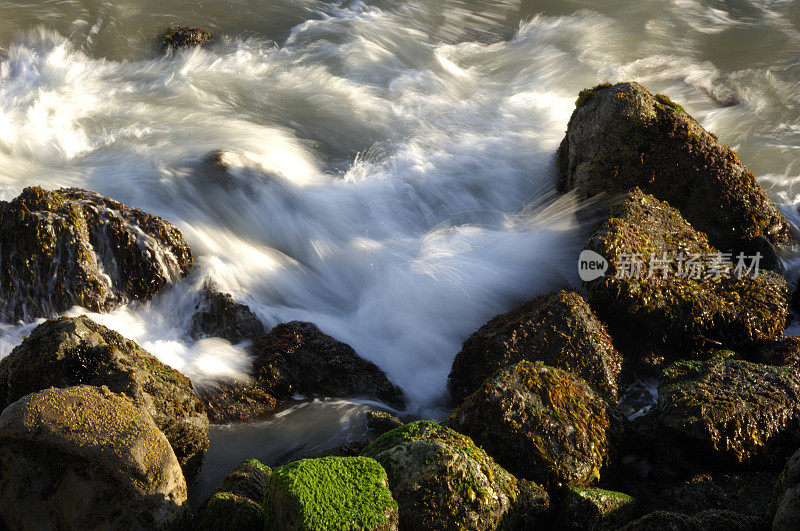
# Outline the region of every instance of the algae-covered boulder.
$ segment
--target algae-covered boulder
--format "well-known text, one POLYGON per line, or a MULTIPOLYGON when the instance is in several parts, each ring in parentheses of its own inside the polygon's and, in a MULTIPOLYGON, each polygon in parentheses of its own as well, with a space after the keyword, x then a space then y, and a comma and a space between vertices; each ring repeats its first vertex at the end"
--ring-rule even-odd
POLYGON ((722 352, 705 361, 678 361, 666 369, 660 382, 658 403, 652 413, 657 423, 654 436, 663 443, 681 451, 686 458, 725 464, 748 463, 767 463, 785 459, 787 445, 800 445, 800 373, 794 367, 757 364, 732 358, 730 352, 722 352))
POLYGON ((499 372, 465 400, 452 417, 451 426, 456 430, 469 436, 496 459, 498 463, 515 475, 544 485, 548 490, 566 486, 586 486, 599 478, 601 468, 609 458, 609 446, 607 434, 611 421, 608 404, 581 378, 565 371, 542 364, 524 361, 499 372))
POLYGON ((264 501, 266 490, 266 484, 271 472, 270 468, 264 465, 254 458, 246 461, 226 476, 219 488, 201 507, 194 522, 193 528, 208 531, 262 531, 265 523, 264 501))
POLYGON ((589 283, 589 303, 610 326, 615 339, 639 345, 646 341, 680 350, 692 349, 721 344, 732 346, 781 337, 787 316, 786 283, 779 275, 769 271, 749 272, 734 259, 732 263, 709 244, 705 235, 693 229, 673 207, 636 189, 612 211, 612 215, 586 245, 609 261, 608 274, 589 283))
POLYGON ((0 319, 5 321, 49 315, 79 305, 96 312, 102 312, 133 299, 148 300, 160 289, 186 275, 193 262, 193 254, 178 229, 164 220, 91 192, 74 188, 48 191, 38 187, 24 189, 20 196, 10 202, 0 202, 0 319))
POLYGON ((127 398, 111 392, 106 388, 78 386, 64 389, 50 389, 24 397, 4 410, 0 417, 0 519, 10 530, 37 529, 169 529, 180 522, 184 514, 187 489, 179 464, 167 439, 154 423, 149 413, 127 398))
POLYGON ((497 370, 523 360, 538 361, 578 374, 593 386, 597 392, 615 402, 617 398, 617 378, 621 369, 622 357, 614 348, 606 330, 580 295, 573 291, 560 291, 538 297, 504 314, 496 316, 466 340, 454 361, 448 381, 448 388, 453 399, 458 403, 475 390, 497 370))
POLYGON ((511 508, 518 493, 517 480, 467 437, 431 421, 417 421, 404 425, 384 434, 364 450, 363 455, 376 459, 388 473, 390 490, 399 505, 401 527, 405 529, 475 530, 496 529, 502 518, 511 508))
POLYGON ((631 496, 618 492, 599 489, 570 488, 564 496, 561 502, 559 518, 560 524, 564 529, 595 530, 612 530, 617 529, 632 520, 636 513, 636 502, 631 496))
POLYGON ((166 31, 163 37, 162 44, 162 49, 166 51, 173 49, 177 50, 192 47, 205 45, 213 41, 214 37, 210 32, 201 28, 188 26, 173 26, 166 31))
POLYGON ((370 410, 366 412, 366 424, 368 429, 379 436, 393 429, 403 425, 401 420, 387 412, 383 411, 370 410))
POLYGON ((322 531, 334 529, 384 530, 398 530, 398 506, 389 490, 386 472, 375 460, 364 457, 325 457, 317 459, 304 459, 276 468, 268 480, 266 490, 267 530, 283 530, 322 531))
POLYGON ((82 315, 76 318, 63 317, 47 321, 38 327, 0 363, 0 410, 26 394, 50 387, 69 387, 82 384, 108 387, 111 391, 125 395, 146 409, 170 442, 180 463, 190 475, 194 472, 209 444, 207 436, 209 423, 202 404, 195 395, 189 379, 163 363, 131 341, 82 315))
POLYGON ((663 95, 653 95, 638 83, 619 83, 615 85, 603 85, 581 92, 558 154, 558 164, 561 173, 558 184, 561 191, 576 189, 582 199, 601 193, 622 193, 637 187, 676 207, 693 226, 707 234, 714 245, 724 249, 738 248, 742 242, 761 235, 777 246, 790 240, 788 224, 749 171, 730 148, 722 145, 682 108, 663 95))
POLYGON ((264 335, 266 331, 263 324, 248 306, 235 302, 231 295, 218 292, 214 288, 205 287, 202 291, 190 324, 189 333, 193 338, 208 337, 221 337, 233 343, 238 343, 244 340, 254 340, 264 335))

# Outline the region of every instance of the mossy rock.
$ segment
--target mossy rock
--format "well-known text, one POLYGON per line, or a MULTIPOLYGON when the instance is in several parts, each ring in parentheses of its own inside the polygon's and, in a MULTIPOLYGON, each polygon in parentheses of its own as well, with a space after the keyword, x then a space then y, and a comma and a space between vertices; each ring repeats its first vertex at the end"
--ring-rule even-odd
POLYGON ((208 31, 201 28, 188 26, 173 26, 164 33, 162 41, 162 47, 165 52, 171 49, 179 50, 186 48, 206 45, 214 40, 213 35, 208 31))
POLYGON ((6 408, 0 416, 0 520, 10 529, 170 529, 182 523, 186 511, 187 487, 179 464, 167 439, 154 423, 149 413, 129 399, 104 388, 77 386, 63 389, 49 389, 23 397, 6 408))
POLYGON ((561 191, 576 189, 580 199, 603 193, 612 195, 627 192, 636 187, 676 207, 691 224, 708 235, 715 246, 726 250, 737 249, 744 242, 761 235, 777 246, 790 241, 789 225, 750 172, 730 148, 722 145, 680 106, 663 95, 653 95, 638 83, 619 83, 614 85, 604 84, 581 93, 558 153, 559 178, 558 185, 561 191))
POLYGON ((133 342, 84 316, 74 318, 63 317, 47 321, 39 326, 0 363, 0 410, 26 394, 50 387, 69 387, 81 384, 108 387, 111 391, 125 395, 147 409, 172 446, 179 461, 189 476, 196 472, 209 445, 208 436, 209 422, 202 404, 195 395, 191 381, 185 376, 160 361, 133 342))
POLYGON ((52 315, 78 305, 96 312, 107 311, 132 299, 145 300, 152 298, 161 288, 177 281, 187 274, 193 262, 193 254, 178 229, 164 220, 91 192, 75 188, 50 191, 32 186, 11 202, 0 202, 0 283, 0 319, 7 321, 52 315))
POLYGON ((207 286, 201 291, 199 299, 195 306, 195 311, 190 324, 189 335, 195 339, 203 337, 218 337, 223 338, 235 344, 247 340, 253 341, 266 334, 264 325, 248 306, 235 302, 231 295, 222 293, 207 286))
POLYGON ((388 412, 382 411, 371 410, 366 412, 366 425, 368 430, 378 435, 379 436, 393 429, 403 425, 403 422, 398 418, 388 412))
POLYGON ((564 529, 589 530, 593 531, 617 529, 632 520, 636 514, 636 501, 628 494, 600 489, 570 488, 561 501, 559 520, 564 529))
POLYGON ((538 361, 578 374, 593 386, 596 391, 615 403, 617 399, 617 380, 622 364, 622 357, 615 349, 605 328, 579 294, 573 291, 561 291, 540 296, 504 314, 496 316, 467 339, 454 361, 448 381, 448 388, 454 401, 459 404, 497 370, 523 360, 538 361))
POLYGON ((264 465, 254 458, 243 463, 233 471, 227 475, 218 489, 201 507, 192 528, 208 531, 263 531, 265 523, 264 501, 266 490, 266 484, 271 473, 270 468, 264 465))
POLYGON ((363 455, 374 458, 385 468, 388 475, 390 488, 399 505, 401 526, 406 529, 473 530, 496 529, 513 504, 519 492, 516 478, 501 467, 468 437, 431 421, 414 421, 384 434, 365 449, 363 455))
POLYGON ((364 457, 326 457, 324 458, 299 460, 275 469, 267 482, 266 497, 267 518, 266 530, 277 530, 320 531, 334 529, 382 530, 397 530, 398 506, 389 490, 386 472, 375 460, 364 457))
POLYGON ((458 408, 451 419, 451 427, 471 437, 504 467, 515 475, 544 485, 549 490, 572 486, 588 486, 599 478, 601 469, 608 461, 610 452, 607 434, 612 420, 607 403, 581 378, 565 371, 542 364, 523 361, 501 371, 489 379, 458 408))
POLYGON ((787 316, 787 287, 783 278, 773 272, 760 271, 758 275, 730 270, 715 276, 705 269, 700 276, 684 274, 687 267, 687 257, 698 255, 713 260, 718 251, 709 244, 705 235, 693 229, 673 207, 636 188, 613 210, 611 216, 587 243, 586 248, 597 252, 608 260, 609 268, 605 276, 588 283, 589 302, 610 327, 616 341, 639 346, 646 342, 682 353, 693 350, 702 350, 719 345, 734 346, 781 338, 787 316), (665 267, 648 276, 646 263, 640 276, 629 269, 625 261, 634 255, 640 255, 647 264, 652 256, 665 261, 665 267))

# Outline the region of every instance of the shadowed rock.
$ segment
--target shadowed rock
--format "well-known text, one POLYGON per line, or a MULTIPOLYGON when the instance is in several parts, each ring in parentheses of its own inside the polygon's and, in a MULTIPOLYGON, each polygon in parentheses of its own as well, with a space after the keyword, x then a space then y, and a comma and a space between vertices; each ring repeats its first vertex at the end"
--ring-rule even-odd
POLYGON ((266 331, 263 324, 247 305, 236 303, 231 295, 221 293, 211 288, 205 287, 200 294, 200 299, 195 307, 196 311, 192 318, 189 330, 190 336, 196 339, 203 337, 221 337, 233 343, 238 343, 244 340, 254 340, 264 335, 266 331))
POLYGON ((173 49, 177 50, 192 47, 205 45, 213 41, 214 38, 212 34, 206 30, 197 27, 181 26, 174 26, 165 32, 162 43, 162 49, 166 51, 173 49))

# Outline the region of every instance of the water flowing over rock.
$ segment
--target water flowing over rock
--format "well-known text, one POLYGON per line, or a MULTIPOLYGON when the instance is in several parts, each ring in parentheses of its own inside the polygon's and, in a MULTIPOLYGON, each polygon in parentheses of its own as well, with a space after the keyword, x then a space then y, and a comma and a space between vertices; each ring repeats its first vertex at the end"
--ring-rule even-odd
POLYGON ((163 37, 162 48, 165 52, 171 49, 180 49, 198 46, 202 46, 213 41, 215 37, 208 31, 198 27, 182 26, 174 26, 165 32, 163 37))
POLYGON ((103 388, 79 386, 62 389, 50 389, 24 397, 4 410, 0 417, 0 519, 11 531, 31 529, 51 530, 62 529, 171 529, 184 517, 187 488, 181 469, 167 439, 154 423, 149 413, 127 398, 103 388))
POLYGON ((194 338, 207 337, 221 337, 233 343, 238 343, 244 340, 254 340, 264 335, 266 331, 263 324, 247 305, 236 303, 231 295, 218 292, 214 288, 205 287, 201 292, 199 300, 195 307, 196 311, 192 318, 188 334, 194 338))
POLYGON ((50 191, 32 186, 11 202, 0 202, 0 319, 5 321, 49 315, 79 305, 96 312, 106 311, 132 299, 145 300, 152 298, 160 289, 186 275, 193 262, 193 254, 178 229, 164 220, 91 192, 75 188, 50 191))
POLYGON ((623 193, 637 187, 678 209, 693 226, 707 234, 714 245, 723 249, 734 249, 754 237, 763 236, 776 245, 786 244, 790 239, 788 223, 772 203, 753 175, 730 148, 722 145, 682 108, 663 95, 653 95, 638 83, 619 83, 615 85, 603 85, 581 92, 558 154, 558 163, 561 173, 558 187, 563 191, 576 189, 582 199, 601 193, 614 194, 623 193))
POLYGON ((26 394, 50 387, 69 387, 82 384, 108 387, 111 391, 125 395, 148 411, 171 444, 178 460, 190 476, 200 464, 204 453, 208 446, 208 420, 202 404, 195 395, 190 380, 142 349, 137 344, 94 322, 85 316, 74 318, 63 317, 47 321, 38 327, 0 363, 0 410, 26 394))

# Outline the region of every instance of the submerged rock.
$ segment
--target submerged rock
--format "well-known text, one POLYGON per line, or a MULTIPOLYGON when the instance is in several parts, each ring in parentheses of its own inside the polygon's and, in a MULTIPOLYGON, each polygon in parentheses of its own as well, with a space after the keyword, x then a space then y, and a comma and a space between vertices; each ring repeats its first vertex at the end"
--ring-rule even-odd
POLYGON ((202 404, 195 395, 190 380, 142 349, 137 344, 94 322, 85 316, 74 318, 63 317, 47 321, 38 327, 0 363, 0 410, 26 394, 50 387, 69 387, 82 384, 107 387, 113 392, 126 395, 149 412, 157 425, 165 434, 182 466, 190 476, 201 463, 203 454, 208 447, 208 420, 202 404))
POLYGON ((303 459, 275 469, 267 482, 266 495, 267 518, 265 530, 300 529, 310 531, 323 531, 335 529, 351 529, 385 531, 398 530, 398 505, 389 489, 386 472, 375 460, 364 457, 327 457, 316 459, 303 459))
POLYGON ((188 273, 193 261, 192 252, 177 228, 160 218, 121 204, 92 192, 74 188, 49 191, 32 186, 11 202, 0 202, 0 319, 5 321, 49 315, 79 305, 96 312, 102 312, 133 299, 145 300, 151 298, 163 287, 178 280, 188 273))
POLYGON ((622 357, 614 348, 606 329, 579 294, 572 291, 560 291, 538 297, 504 314, 496 316, 467 339, 454 361, 448 380, 448 388, 453 399, 459 403, 477 388, 497 370, 523 360, 537 361, 575 373, 591 384, 596 391, 615 403, 617 399, 617 380, 622 364, 622 357))
POLYGON ((587 247, 609 260, 609 269, 606 275, 588 284, 589 300, 592 306, 609 325, 616 340, 641 346, 646 341, 673 348, 684 354, 688 350, 722 344, 731 346, 779 338, 783 331, 787 317, 786 283, 778 274, 761 270, 758 275, 726 266, 719 268, 720 273, 716 276, 711 265, 699 270, 691 267, 689 257, 698 256, 697 265, 703 260, 711 262, 720 257, 717 250, 709 245, 705 235, 693 229, 674 208, 636 189, 612 211, 612 216, 588 242, 587 247), (636 255, 642 264, 638 270, 633 260, 636 255))
POLYGON ((238 343, 244 340, 254 340, 264 335, 266 331, 263 324, 247 305, 236 303, 231 295, 221 293, 211 288, 205 287, 200 294, 200 299, 195 307, 195 313, 192 318, 189 330, 190 336, 196 339, 202 337, 221 337, 233 343, 238 343))
POLYGON ((229 530, 246 531, 263 531, 265 522, 264 502, 267 482, 271 472, 270 468, 264 465, 254 458, 246 461, 226 476, 219 488, 203 505, 200 509, 192 527, 205 531, 225 531, 229 530))
POLYGON ((167 529, 175 527, 184 516, 187 494, 186 483, 168 440, 154 423, 149 413, 127 398, 103 388, 79 386, 62 389, 50 389, 26 396, 5 409, 0 417, 0 521, 10 529, 167 529))
POLYGON ((740 243, 761 235, 777 246, 790 241, 789 225, 749 171, 730 148, 722 145, 682 108, 663 95, 653 95, 636 82, 601 85, 581 92, 558 154, 558 164, 561 174, 558 184, 561 191, 576 189, 582 199, 599 193, 618 194, 638 187, 675 207, 697 229, 706 233, 713 244, 723 249, 739 248, 740 243))
POLYGON ((499 372, 465 400, 452 416, 451 427, 467 435, 488 452, 505 468, 515 475, 544 485, 548 490, 568 486, 586 486, 600 478, 600 470, 609 457, 609 445, 606 433, 610 426, 609 406, 584 380, 570 373, 543 364, 524 361, 499 372))
POLYGON ((588 530, 595 531, 617 529, 632 520, 636 513, 636 501, 630 496, 623 493, 599 489, 570 488, 565 495, 561 502, 559 518, 560 525, 565 529, 588 530))
POLYGON ((180 49, 198 46, 202 46, 213 41, 215 37, 208 31, 198 27, 182 26, 174 26, 165 32, 162 43, 162 50, 167 51, 171 49, 180 49))
POLYGON ((519 491, 517 480, 467 437, 431 421, 416 421, 397 428, 383 435, 364 450, 364 455, 376 459, 387 471, 391 491, 399 506, 401 528, 408 529, 475 530, 496 529, 501 519, 511 508, 519 491))

